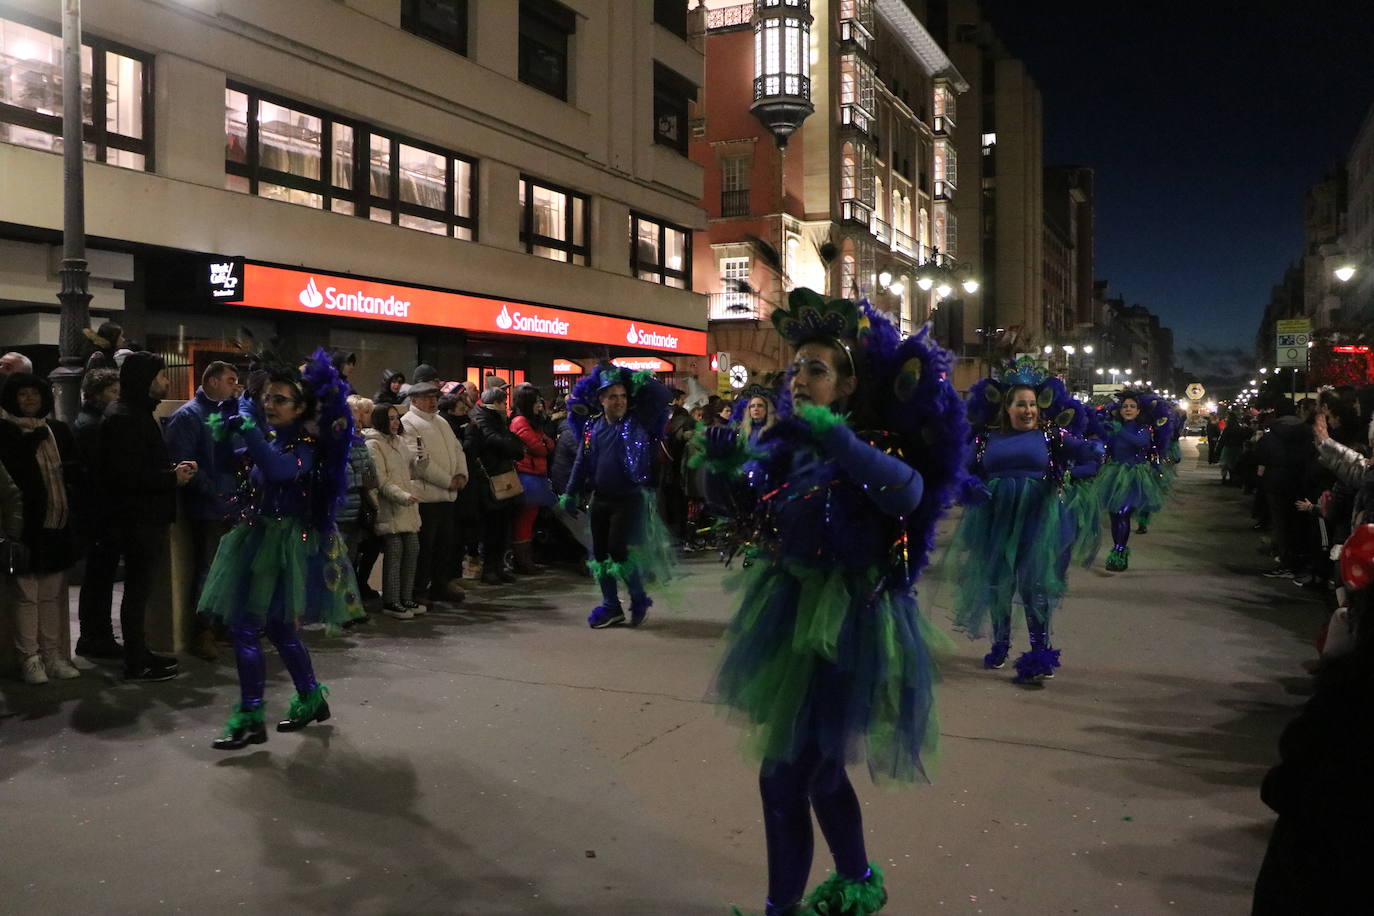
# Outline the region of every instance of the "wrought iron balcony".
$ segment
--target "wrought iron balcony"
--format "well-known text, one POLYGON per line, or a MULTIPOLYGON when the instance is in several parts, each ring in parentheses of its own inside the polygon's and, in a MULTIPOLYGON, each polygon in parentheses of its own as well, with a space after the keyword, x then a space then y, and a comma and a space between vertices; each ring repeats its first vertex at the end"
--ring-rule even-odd
POLYGON ((736 217, 749 215, 750 207, 749 189, 740 189, 738 190, 722 190, 721 195, 721 217, 736 217))
POLYGON ((890 245, 892 240, 892 228, 886 221, 874 216, 870 222, 870 230, 877 241, 885 245, 890 245))
POLYGON ((912 236, 905 232, 899 229, 894 229, 893 247, 900 252, 914 257, 916 253, 916 247, 912 236))
POLYGON ((738 291, 708 294, 708 318, 713 321, 724 320, 756 320, 760 318, 759 300, 758 293, 738 291))
POLYGON ((706 10, 706 27, 708 31, 748 28, 752 23, 753 3, 745 3, 733 6, 706 10))

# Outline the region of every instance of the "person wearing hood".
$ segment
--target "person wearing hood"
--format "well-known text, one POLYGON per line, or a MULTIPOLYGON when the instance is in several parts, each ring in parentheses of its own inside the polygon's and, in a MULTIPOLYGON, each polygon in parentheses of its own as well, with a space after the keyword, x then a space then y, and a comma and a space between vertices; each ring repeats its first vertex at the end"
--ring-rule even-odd
POLYGON ((1263 574, 1271 578, 1292 578, 1304 572, 1300 567, 1302 559, 1301 519, 1294 506, 1301 493, 1301 483, 1316 454, 1312 427, 1309 422, 1315 409, 1315 401, 1305 399, 1297 405, 1283 400, 1276 410, 1276 417, 1259 440, 1256 449, 1262 494, 1267 504, 1272 536, 1271 546, 1276 566, 1263 574))
POLYGON ((480 477, 478 493, 482 501, 483 537, 482 545, 483 567, 481 581, 488 585, 508 584, 516 580, 503 566, 519 497, 497 498, 491 486, 491 478, 516 470, 516 462, 524 458, 526 453, 525 445, 517 435, 511 431, 507 411, 508 396, 505 387, 490 387, 482 395, 480 403, 469 412, 470 421, 465 429, 465 445, 469 455, 476 459, 475 473, 480 477))
POLYGON ((351 381, 351 373, 356 368, 357 358, 354 352, 343 350, 334 350, 330 357, 331 366, 338 372, 340 377, 348 386, 350 392, 356 390, 351 381))
POLYGON ((32 685, 45 684, 51 678, 65 679, 79 677, 64 649, 60 630, 66 614, 65 572, 76 560, 71 528, 73 494, 69 484, 79 472, 75 442, 67 426, 51 416, 54 402, 50 384, 33 374, 11 373, 0 392, 0 461, 22 494, 22 543, 31 557, 26 571, 8 578, 10 601, 13 608, 15 646, 20 658, 25 682, 32 685))
MULTIPOLYGON (((175 411, 167 422, 164 433, 171 462, 193 461, 199 470, 183 492, 183 503, 190 529, 194 570, 193 598, 197 600, 220 540, 232 525, 237 511, 236 500, 238 489, 236 444, 230 437, 217 442, 207 421, 223 402, 234 397, 239 383, 237 368, 228 363, 214 360, 203 372, 202 381, 193 398, 175 411)), ((209 662, 219 657, 213 631, 207 619, 197 615, 192 653, 209 662)))
POLYGON ((118 323, 111 321, 104 321, 95 332, 85 329, 85 335, 94 348, 87 360, 86 370, 100 368, 117 369, 115 355, 126 343, 122 328, 118 323))
POLYGON ((382 370, 381 384, 373 399, 374 404, 385 405, 398 405, 402 403, 402 390, 406 381, 405 374, 390 368, 382 370))
POLYGON ((179 671, 176 658, 155 655, 148 649, 145 631, 146 608, 155 578, 167 555, 167 532, 176 516, 176 491, 196 477, 198 466, 192 459, 173 463, 153 412, 170 388, 162 358, 143 350, 128 355, 120 369, 120 395, 108 410, 100 428, 100 445, 103 461, 100 484, 108 526, 101 535, 107 549, 101 555, 115 563, 87 571, 82 594, 89 588, 102 604, 110 602, 117 559, 124 557, 126 571, 120 613, 126 680, 136 682, 169 680, 179 671))

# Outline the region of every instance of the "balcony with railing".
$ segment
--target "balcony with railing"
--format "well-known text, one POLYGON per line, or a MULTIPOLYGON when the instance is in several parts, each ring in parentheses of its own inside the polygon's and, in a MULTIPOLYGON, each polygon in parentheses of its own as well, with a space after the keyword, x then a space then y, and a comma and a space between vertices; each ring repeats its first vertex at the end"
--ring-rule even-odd
POLYGON ((840 23, 840 43, 848 43, 866 53, 870 53, 874 50, 875 39, 870 28, 857 19, 842 19, 840 23))
POLYGON ((858 104, 849 103, 840 105, 841 122, 842 126, 856 129, 867 137, 874 138, 876 131, 876 120, 873 115, 858 104))
POLYGON ((869 228, 873 217, 873 209, 871 204, 856 198, 845 198, 840 201, 841 221, 869 228))
POLYGON ((916 253, 916 245, 912 236, 903 230, 894 228, 892 247, 901 253, 914 257, 916 253))
POLYGON ((890 224, 875 215, 870 222, 870 231, 877 241, 884 245, 891 245, 892 239, 892 228, 890 224))
POLYGON ((715 321, 724 320, 758 320, 760 316, 760 302, 757 293, 740 291, 712 293, 707 295, 709 320, 715 321))
POLYGON ((953 199, 956 186, 954 182, 946 179, 937 179, 934 183, 935 190, 934 194, 936 201, 948 201, 953 199))
POLYGON ((706 27, 708 31, 749 28, 752 24, 753 6, 752 2, 730 6, 706 10, 706 27))
POLYGON ((748 188, 733 190, 721 190, 721 217, 738 217, 750 215, 750 192, 748 188))

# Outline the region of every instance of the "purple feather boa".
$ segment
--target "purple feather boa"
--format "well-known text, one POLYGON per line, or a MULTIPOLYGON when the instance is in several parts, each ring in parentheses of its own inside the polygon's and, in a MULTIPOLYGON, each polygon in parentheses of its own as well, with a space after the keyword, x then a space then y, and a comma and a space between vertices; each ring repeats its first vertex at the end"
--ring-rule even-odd
POLYGON ((315 422, 317 433, 315 480, 311 492, 312 517, 320 530, 331 531, 336 529, 335 514, 346 495, 350 449, 357 438, 353 416, 346 399, 350 389, 332 364, 329 352, 319 347, 301 369, 302 384, 309 387, 317 399, 317 414, 315 422))

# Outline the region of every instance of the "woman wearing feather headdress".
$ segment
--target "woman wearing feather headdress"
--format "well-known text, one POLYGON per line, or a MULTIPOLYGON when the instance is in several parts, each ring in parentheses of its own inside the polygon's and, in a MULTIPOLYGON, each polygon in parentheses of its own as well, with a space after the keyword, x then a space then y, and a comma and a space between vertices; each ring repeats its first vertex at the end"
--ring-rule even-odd
POLYGON ((672 559, 671 541, 656 508, 655 465, 657 446, 665 431, 672 392, 646 371, 637 373, 605 363, 579 382, 568 399, 569 421, 580 445, 561 505, 574 516, 589 499, 589 519, 593 544, 589 568, 601 591, 602 601, 587 618, 591 628, 602 629, 628 622, 618 594, 618 579, 625 580, 630 596, 629 626, 640 626, 653 603, 645 586, 668 578, 672 559))
POLYGON ((1169 417, 1167 403, 1152 394, 1127 390, 1114 402, 1105 406, 1101 412, 1103 425, 1107 432, 1107 463, 1100 475, 1099 491, 1102 504, 1109 516, 1113 538, 1113 548, 1106 561, 1106 569, 1114 572, 1128 569, 1130 550, 1128 545, 1133 515, 1138 512, 1148 516, 1163 507, 1165 486, 1161 463, 1163 452, 1167 447, 1169 417))
MULTIPOLYGON (((1157 398, 1157 404, 1154 408, 1156 416, 1163 414, 1167 408, 1168 423, 1155 430, 1161 456, 1160 468, 1163 497, 1166 501, 1177 479, 1178 467, 1182 460, 1181 435, 1187 424, 1187 412, 1174 406, 1165 398, 1157 398)), ((1153 512, 1143 509, 1137 516, 1136 534, 1146 534, 1153 519, 1153 512)))
POLYGON ((746 537, 741 606, 730 625, 714 695, 748 726, 752 750, 762 759, 759 781, 768 851, 768 914, 828 913, 855 916, 877 912, 887 900, 882 872, 868 860, 859 803, 845 766, 865 757, 873 779, 909 781, 925 777, 937 732, 933 709, 934 663, 928 641, 935 638, 916 605, 914 583, 932 548, 934 527, 964 474, 967 427, 960 398, 947 379, 951 357, 931 339, 928 328, 906 339, 869 303, 825 299, 809 289, 797 289, 771 317, 778 332, 797 349, 778 404, 778 421, 750 444, 728 429, 708 430, 704 460, 715 501, 737 517, 736 534, 746 537), (830 848, 836 872, 802 902, 812 861, 813 812, 830 848))
POLYGON ((347 388, 324 350, 317 350, 301 372, 284 368, 259 372, 241 399, 225 401, 227 412, 212 415, 210 422, 217 435, 236 433, 243 439, 246 474, 240 522, 221 541, 201 594, 200 609, 226 621, 236 654, 241 697, 214 748, 232 750, 267 741, 264 710, 265 666, 260 645, 263 634, 275 645, 296 687, 286 718, 276 725, 279 732, 294 731, 330 717, 326 687, 316 680, 311 659, 298 634, 301 623, 321 622, 332 628, 363 614, 357 583, 333 516, 346 487, 348 454, 354 435, 353 417, 346 403, 347 388))
POLYGON ((1077 532, 1062 488, 1075 467, 1089 468, 1096 458, 1091 444, 1063 428, 1083 409, 1058 379, 1046 374, 1027 359, 971 387, 968 410, 975 432, 973 470, 975 478, 964 494, 965 512, 952 547, 965 571, 955 598, 955 626, 977 638, 990 628, 992 645, 983 662, 988 669, 1002 669, 1010 652, 1014 602, 1018 598, 1026 620, 1030 649, 1015 661, 1018 683, 1036 682, 1053 676, 1060 663, 1060 651, 1050 646, 1050 620, 1066 589, 1066 570, 1077 532))

